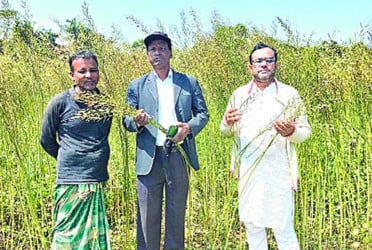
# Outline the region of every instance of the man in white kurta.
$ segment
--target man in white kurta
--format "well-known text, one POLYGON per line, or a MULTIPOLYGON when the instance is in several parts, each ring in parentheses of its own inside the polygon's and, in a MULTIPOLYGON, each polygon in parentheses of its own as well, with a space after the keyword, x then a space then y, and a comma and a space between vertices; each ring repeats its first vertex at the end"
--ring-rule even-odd
POLYGON ((274 49, 260 42, 251 52, 249 68, 255 78, 249 83, 236 89, 230 98, 225 114, 220 126, 221 131, 228 136, 234 136, 234 143, 231 170, 239 176, 239 212, 240 220, 246 225, 249 248, 255 250, 267 249, 266 228, 272 228, 279 247, 279 249, 300 249, 294 229, 293 221, 294 215, 294 192, 297 188, 298 170, 294 143, 303 141, 309 137, 311 130, 307 120, 301 98, 295 89, 275 79, 277 53, 274 49))

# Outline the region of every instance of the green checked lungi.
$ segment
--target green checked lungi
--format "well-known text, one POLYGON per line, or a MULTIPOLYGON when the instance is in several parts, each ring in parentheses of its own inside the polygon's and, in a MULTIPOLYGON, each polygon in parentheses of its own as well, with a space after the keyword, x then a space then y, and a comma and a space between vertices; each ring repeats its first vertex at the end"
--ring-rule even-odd
POLYGON ((83 250, 87 249, 102 250, 111 250, 109 238, 109 228, 107 218, 104 198, 103 183, 90 184, 56 185, 54 192, 54 205, 55 203, 54 214, 55 226, 53 230, 52 250, 83 250))

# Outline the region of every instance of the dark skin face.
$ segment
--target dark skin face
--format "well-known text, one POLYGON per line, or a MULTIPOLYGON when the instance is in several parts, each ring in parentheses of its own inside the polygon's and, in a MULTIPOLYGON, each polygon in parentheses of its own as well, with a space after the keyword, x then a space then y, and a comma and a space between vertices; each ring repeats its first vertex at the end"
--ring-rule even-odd
MULTIPOLYGON (((147 57, 153 68, 153 69, 162 81, 167 77, 170 69, 170 59, 172 56, 171 51, 169 50, 167 42, 163 40, 153 40, 148 46, 147 57)), ((191 131, 190 125, 187 123, 177 123, 178 131, 176 135, 171 139, 177 143, 183 141, 186 137, 191 131)), ((134 120, 138 126, 146 126, 149 122, 150 117, 143 109, 139 109, 137 114, 134 118, 134 120)))
POLYGON ((148 46, 147 57, 154 70, 159 76, 163 81, 167 75, 170 69, 170 58, 172 57, 171 52, 168 47, 168 45, 166 41, 160 40, 153 40, 148 46))
POLYGON ((70 76, 73 81, 75 82, 77 91, 82 92, 95 90, 100 77, 98 67, 94 59, 92 58, 87 59, 83 58, 78 58, 72 62, 73 71, 72 71, 70 76))

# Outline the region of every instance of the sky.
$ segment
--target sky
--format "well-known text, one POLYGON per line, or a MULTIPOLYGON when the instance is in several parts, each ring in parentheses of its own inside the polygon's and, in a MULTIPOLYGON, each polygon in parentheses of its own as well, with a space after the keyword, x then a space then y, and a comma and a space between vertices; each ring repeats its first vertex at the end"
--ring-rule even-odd
MULTIPOLYGON (((257 27, 270 33, 274 21, 279 17, 290 25, 291 29, 296 32, 302 37, 307 38, 312 34, 312 40, 328 40, 330 36, 338 42, 347 42, 351 39, 358 39, 358 35, 361 31, 363 26, 372 32, 372 0, 267 0, 263 1, 239 0, 185 0, 181 1, 175 0, 152 1, 144 0, 85 0, 88 5, 90 14, 93 18, 95 26, 98 32, 109 36, 113 26, 120 31, 124 39, 131 43, 139 39, 143 39, 145 34, 125 17, 131 16, 135 17, 152 30, 157 28, 156 22, 160 21, 166 29, 172 26, 180 27, 181 21, 180 13, 185 11, 187 19, 191 20, 190 10, 194 10, 200 19, 204 31, 209 31, 211 27, 211 17, 213 12, 217 12, 227 25, 243 24, 249 27, 257 27)), ((82 4, 84 0, 9 0, 11 8, 23 12, 21 3, 25 1, 29 9, 36 28, 44 28, 59 31, 54 19, 64 24, 66 20, 74 18, 83 19, 82 4)), ((279 27, 277 31, 283 31, 279 27)))

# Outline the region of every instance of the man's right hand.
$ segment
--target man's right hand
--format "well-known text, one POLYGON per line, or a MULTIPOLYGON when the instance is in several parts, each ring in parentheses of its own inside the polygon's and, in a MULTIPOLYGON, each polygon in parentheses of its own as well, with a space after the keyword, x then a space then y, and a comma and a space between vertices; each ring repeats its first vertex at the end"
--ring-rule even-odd
POLYGON ((149 123, 150 117, 143 109, 139 109, 141 110, 138 110, 136 116, 135 115, 134 120, 138 126, 145 126, 149 123))
POLYGON ((225 113, 224 118, 227 125, 233 125, 233 124, 241 119, 241 115, 237 108, 229 108, 225 113))

